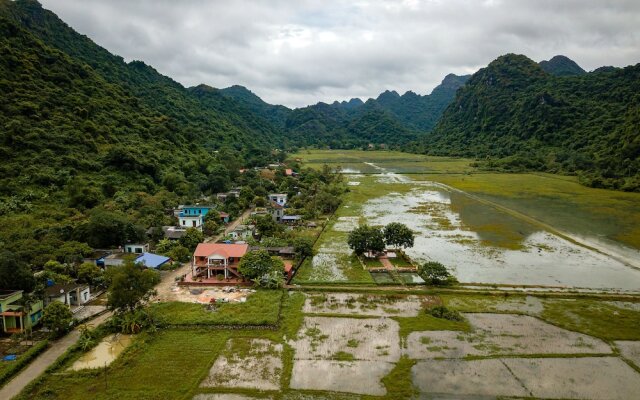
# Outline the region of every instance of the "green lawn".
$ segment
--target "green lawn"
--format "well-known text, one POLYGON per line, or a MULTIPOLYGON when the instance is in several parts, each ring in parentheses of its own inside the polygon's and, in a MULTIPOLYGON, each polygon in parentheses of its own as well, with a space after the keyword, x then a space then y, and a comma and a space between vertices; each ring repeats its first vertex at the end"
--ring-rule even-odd
POLYGON ((183 325, 187 326, 208 325, 277 325, 280 312, 282 291, 272 291, 262 290, 248 296, 246 303, 225 303, 217 305, 216 311, 208 311, 206 305, 193 303, 175 302, 158 303, 151 305, 151 309, 158 322, 162 325, 183 325))

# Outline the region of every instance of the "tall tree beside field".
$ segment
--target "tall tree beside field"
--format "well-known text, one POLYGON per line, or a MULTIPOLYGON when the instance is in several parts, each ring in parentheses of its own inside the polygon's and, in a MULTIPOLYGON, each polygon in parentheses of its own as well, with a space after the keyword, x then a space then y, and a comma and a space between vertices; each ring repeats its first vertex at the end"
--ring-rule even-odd
POLYGON ((413 231, 403 224, 398 222, 394 222, 389 224, 384 227, 383 232, 386 244, 393 247, 400 248, 406 248, 413 247, 414 243, 414 235, 413 231))
POLYGON ((54 301, 44 308, 42 321, 43 325, 51 331, 53 336, 57 337, 61 336, 70 329, 73 321, 73 316, 68 306, 58 301, 54 301))
POLYGON ((347 241, 349 246, 357 255, 361 255, 369 251, 375 252, 384 250, 385 244, 383 233, 379 228, 371 227, 367 225, 362 225, 350 232, 347 241))
POLYGON ((255 251, 251 251, 244 255, 241 260, 238 267, 238 272, 248 279, 256 279, 276 271, 282 275, 284 270, 284 264, 279 258, 270 256, 266 250, 257 250, 255 251))
POLYGON ((144 269, 132 262, 127 262, 124 266, 112 267, 110 275, 110 285, 108 291, 108 301, 107 305, 109 309, 122 313, 135 311, 141 305, 148 300, 153 293, 152 289, 160 280, 159 274, 155 271, 148 269, 144 269))

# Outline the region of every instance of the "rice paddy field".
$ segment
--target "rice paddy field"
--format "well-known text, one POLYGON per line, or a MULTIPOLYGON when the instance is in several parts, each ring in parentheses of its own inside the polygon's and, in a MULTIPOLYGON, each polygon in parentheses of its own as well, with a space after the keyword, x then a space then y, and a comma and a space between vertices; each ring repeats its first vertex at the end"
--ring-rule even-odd
MULTIPOLYGON (((217 327, 211 318, 191 314, 193 326, 171 327, 133 335, 131 342, 113 362, 103 368, 70 369, 92 349, 65 357, 20 395, 19 399, 182 399, 205 400, 279 399, 351 399, 386 400, 390 399, 484 397, 519 398, 630 399, 640 390, 640 330, 640 303, 620 297, 614 300, 595 296, 585 299, 566 294, 548 296, 448 293, 391 293, 375 288, 356 292, 337 289, 329 291, 277 291, 269 307, 280 311, 277 322, 262 329, 248 329, 244 324, 217 327), (434 317, 427 311, 438 304, 461 312, 462 320, 454 321, 434 317), (595 311, 599 307, 610 314, 607 319, 595 311)), ((256 328, 261 323, 258 316, 253 316, 256 328)), ((238 304, 237 312, 242 313, 245 304, 238 304)))
POLYGON ((340 283, 353 284, 370 284, 374 280, 345 244, 349 231, 363 223, 380 226, 396 221, 404 223, 416 232, 416 245, 405 252, 416 262, 437 261, 448 267, 461 282, 472 284, 518 285, 640 292, 640 194, 587 188, 578 184, 574 177, 539 174, 513 174, 483 173, 472 169, 470 160, 432 157, 388 151, 331 151, 314 150, 301 152, 292 156, 303 160, 305 166, 320 168, 324 163, 342 171, 350 190, 336 214, 331 218, 316 245, 317 255, 302 266, 294 282, 300 284, 340 283))

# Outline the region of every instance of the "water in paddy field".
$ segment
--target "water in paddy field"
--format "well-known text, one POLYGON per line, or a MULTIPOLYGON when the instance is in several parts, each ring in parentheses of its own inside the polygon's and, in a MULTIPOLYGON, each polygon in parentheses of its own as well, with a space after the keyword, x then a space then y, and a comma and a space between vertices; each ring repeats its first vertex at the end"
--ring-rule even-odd
MULTIPOLYGON (((385 225, 391 222, 402 222, 416 232, 415 246, 405 252, 417 262, 437 261, 445 264, 462 283, 483 283, 558 286, 567 287, 640 291, 640 270, 631 267, 609 256, 571 242, 520 219, 474 199, 462 192, 437 183, 410 181, 415 187, 407 193, 391 193, 381 197, 368 200, 363 206, 363 215, 371 225, 385 225)), ((396 174, 385 175, 378 180, 382 183, 402 183, 404 176, 396 174)))
POLYGON ((111 364, 117 357, 130 343, 132 339, 131 335, 117 334, 106 336, 96 347, 95 347, 75 361, 71 368, 73 370, 79 370, 105 367, 107 365, 111 364))

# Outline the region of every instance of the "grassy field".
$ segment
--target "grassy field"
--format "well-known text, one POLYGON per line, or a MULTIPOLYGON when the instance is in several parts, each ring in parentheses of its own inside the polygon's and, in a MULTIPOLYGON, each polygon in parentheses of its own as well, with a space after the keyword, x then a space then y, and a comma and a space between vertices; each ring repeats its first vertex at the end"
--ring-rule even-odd
POLYGON ((372 151, 350 150, 304 150, 289 156, 293 159, 301 159, 306 167, 319 168, 326 164, 334 168, 339 166, 345 169, 355 170, 367 174, 381 173, 379 169, 364 163, 370 163, 393 172, 408 174, 425 173, 465 173, 477 170, 470 166, 472 160, 446 157, 438 157, 404 153, 396 151, 372 151))
POLYGON ((410 179, 421 180, 431 180, 443 183, 529 216, 563 231, 580 235, 586 235, 606 238, 640 250, 640 193, 632 193, 590 188, 580 185, 575 177, 560 176, 545 174, 495 174, 452 175, 412 175, 410 179))
POLYGON ((151 306, 152 312, 160 325, 175 325, 179 326, 200 325, 276 325, 279 318, 282 292, 276 291, 259 291, 249 296, 245 303, 226 303, 217 305, 215 312, 208 311, 205 305, 193 303, 175 302, 156 303, 151 306))

